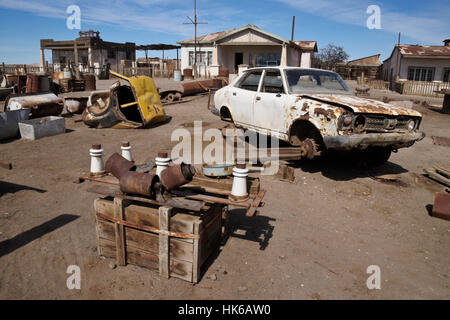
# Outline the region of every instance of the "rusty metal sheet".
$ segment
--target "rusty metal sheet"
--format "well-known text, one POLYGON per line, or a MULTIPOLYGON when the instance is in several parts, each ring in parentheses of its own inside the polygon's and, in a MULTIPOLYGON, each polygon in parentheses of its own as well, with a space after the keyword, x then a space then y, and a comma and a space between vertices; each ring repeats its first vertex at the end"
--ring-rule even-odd
POLYGON ((220 79, 208 79, 210 80, 205 80, 188 82, 182 83, 183 89, 183 96, 187 96, 196 94, 200 93, 204 93, 209 91, 209 89, 217 89, 222 87, 222 80, 220 79))
POLYGON ((302 95, 302 97, 308 98, 325 103, 330 103, 339 105, 343 107, 351 108, 353 112, 358 113, 363 113, 380 114, 397 116, 402 115, 408 116, 421 117, 420 113, 414 110, 402 107, 396 106, 386 103, 371 99, 364 98, 353 96, 346 95, 328 94, 312 94, 310 95, 302 95))
POLYGON ((450 221, 450 194, 446 193, 436 193, 434 203, 433 209, 431 214, 434 218, 435 217, 450 221))

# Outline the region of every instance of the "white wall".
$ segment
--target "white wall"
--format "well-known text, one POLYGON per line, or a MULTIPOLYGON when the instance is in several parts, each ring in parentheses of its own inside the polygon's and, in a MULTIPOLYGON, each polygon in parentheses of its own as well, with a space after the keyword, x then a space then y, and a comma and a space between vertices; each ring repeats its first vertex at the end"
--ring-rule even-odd
POLYGON ((228 69, 230 73, 235 73, 235 52, 243 52, 243 64, 247 64, 251 65, 250 56, 254 59, 257 53, 269 53, 280 54, 281 58, 281 45, 277 46, 269 45, 270 46, 260 45, 223 45, 219 45, 218 48, 219 48, 218 59, 220 65, 228 69))
MULTIPOLYGON (((191 66, 189 66, 189 53, 190 51, 194 52, 195 50, 194 45, 188 45, 190 46, 182 45, 181 50, 181 69, 182 73, 185 68, 191 68, 191 66)), ((197 45, 197 49, 196 47, 197 52, 206 52, 210 51, 213 52, 214 48, 214 47, 209 45, 207 46, 197 45)), ((205 76, 204 71, 205 70, 204 66, 200 66, 199 68, 200 70, 201 76, 205 76)))
POLYGON ((302 52, 301 57, 300 67, 305 68, 311 68, 312 62, 312 56, 311 52, 302 52))
MULTIPOLYGON (((423 58, 409 58, 401 57, 399 67, 399 78, 403 80, 408 80, 408 68, 412 66, 417 67, 430 67, 435 68, 433 81, 442 81, 443 73, 443 68, 450 68, 450 59, 434 59, 429 57, 423 58)), ((397 68, 397 64, 399 60, 399 52, 396 47, 393 53, 391 59, 383 63, 382 72, 383 79, 386 81, 394 81, 396 76, 397 68)))
POLYGON ((435 68, 434 73, 434 77, 433 81, 442 81, 443 77, 443 68, 450 68, 450 59, 435 59, 425 58, 427 59, 421 58, 403 58, 401 62, 400 69, 400 79, 408 79, 408 67, 430 67, 435 68))

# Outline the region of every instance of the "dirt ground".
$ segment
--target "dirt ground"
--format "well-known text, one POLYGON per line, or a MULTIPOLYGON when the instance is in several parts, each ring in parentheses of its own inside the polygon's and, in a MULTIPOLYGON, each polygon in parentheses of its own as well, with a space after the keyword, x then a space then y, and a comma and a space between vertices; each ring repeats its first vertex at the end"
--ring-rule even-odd
POLYGON ((119 150, 121 140, 130 140, 137 163, 154 158, 159 150, 170 148, 170 135, 174 129, 194 120, 204 120, 204 127, 221 127, 225 124, 206 110, 206 95, 186 103, 167 106, 164 110, 172 118, 168 123, 151 128, 139 130, 89 129, 80 121, 81 115, 66 119, 67 133, 34 141, 12 140, 0 144, 0 161, 13 162, 14 170, 0 169, 0 299, 450 299, 450 222, 428 216, 426 206, 433 203, 434 192, 443 191, 444 187, 423 177, 422 170, 437 165, 449 165, 450 148, 434 145, 431 136, 450 137, 449 116, 419 105, 414 108, 424 115, 421 129, 428 135, 423 141, 392 155, 389 162, 375 170, 358 169, 352 161, 344 162, 331 158, 295 162, 295 183, 281 182, 274 176, 261 176, 262 187, 268 190, 258 217, 248 217, 240 210, 231 211, 231 235, 198 284, 194 285, 174 278, 162 279, 152 271, 132 265, 111 269, 110 260, 98 258, 96 247, 93 202, 97 195, 85 191, 90 183, 76 184, 71 182, 82 173, 89 170, 90 160, 88 151, 92 143, 101 143, 107 156, 119 150), (66 285, 68 265, 79 265, 81 272, 81 290, 69 290, 66 285), (381 290, 369 290, 365 284, 369 275, 366 271, 369 265, 378 265, 381 271, 381 290), (400 182, 384 183, 371 178, 380 174, 399 174, 400 182))

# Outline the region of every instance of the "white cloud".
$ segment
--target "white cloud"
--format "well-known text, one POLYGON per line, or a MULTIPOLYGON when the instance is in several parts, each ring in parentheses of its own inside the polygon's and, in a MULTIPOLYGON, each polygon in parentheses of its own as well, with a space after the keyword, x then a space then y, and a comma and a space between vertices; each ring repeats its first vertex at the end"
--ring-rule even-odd
MULTIPOLYGON (((301 11, 324 17, 342 23, 366 27, 366 22, 368 15, 366 12, 367 7, 372 4, 378 4, 381 9, 381 26, 383 30, 394 33, 400 32, 409 37, 427 43, 441 43, 442 40, 448 37, 448 30, 450 30, 450 25, 448 15, 450 8, 448 4, 441 3, 439 9, 434 8, 434 12, 427 12, 426 8, 422 12, 418 12, 413 15, 391 11, 382 5, 373 1, 347 0, 334 1, 330 0, 274 0, 283 3, 301 11)), ((429 4, 424 2, 424 6, 429 4)))
MULTIPOLYGON (((130 0, 126 1, 116 0, 78 1, 65 0, 57 2, 53 0, 42 0, 38 3, 30 0, 0 0, 0 8, 23 11, 44 17, 66 19, 68 15, 65 11, 68 5, 75 4, 81 8, 81 18, 82 28, 84 23, 96 25, 113 25, 130 30, 145 30, 151 32, 155 32, 169 34, 174 34, 184 37, 190 37, 193 33, 193 26, 182 23, 189 22, 186 16, 193 16, 193 4, 184 0, 130 0)), ((231 18, 241 11, 222 5, 215 5, 214 7, 200 8, 198 12, 199 19, 202 21, 209 21, 211 24, 203 25, 199 25, 200 34, 216 32, 218 28, 224 27, 231 18)))

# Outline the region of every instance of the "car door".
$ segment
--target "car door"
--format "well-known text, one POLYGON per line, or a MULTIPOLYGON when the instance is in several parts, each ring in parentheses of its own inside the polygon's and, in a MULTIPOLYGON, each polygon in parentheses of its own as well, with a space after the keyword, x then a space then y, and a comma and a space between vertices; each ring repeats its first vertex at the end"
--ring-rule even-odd
POLYGON ((257 92, 259 87, 262 74, 262 70, 256 70, 252 71, 248 71, 242 78, 235 86, 231 88, 230 104, 233 120, 237 123, 248 125, 251 125, 253 121, 253 106, 257 92))
POLYGON ((285 127, 286 115, 284 111, 287 95, 280 71, 277 69, 267 69, 264 74, 260 88, 256 95, 253 107, 253 122, 256 127, 278 132, 283 132, 285 127))

